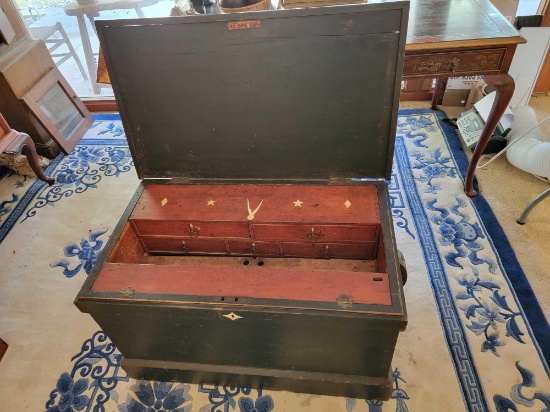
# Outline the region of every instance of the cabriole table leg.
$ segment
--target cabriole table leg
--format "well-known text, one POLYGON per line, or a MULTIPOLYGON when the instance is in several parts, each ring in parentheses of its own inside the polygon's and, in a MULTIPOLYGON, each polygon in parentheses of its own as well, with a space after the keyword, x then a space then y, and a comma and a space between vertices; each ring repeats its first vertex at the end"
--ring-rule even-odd
POLYGON ((43 171, 39 164, 38 157, 35 145, 31 137, 24 133, 20 133, 16 139, 5 151, 11 153, 21 153, 25 155, 28 161, 30 166, 34 172, 37 177, 41 180, 45 181, 50 186, 55 183, 55 178, 48 177, 44 175, 43 171))
POLYGON ((513 78, 507 74, 499 74, 497 75, 487 75, 483 77, 487 84, 496 87, 496 96, 491 110, 480 138, 476 146, 467 171, 464 188, 465 193, 470 197, 474 197, 477 193, 473 188, 473 180, 476 167, 481 156, 487 144, 511 99, 514 92, 515 84, 513 78))

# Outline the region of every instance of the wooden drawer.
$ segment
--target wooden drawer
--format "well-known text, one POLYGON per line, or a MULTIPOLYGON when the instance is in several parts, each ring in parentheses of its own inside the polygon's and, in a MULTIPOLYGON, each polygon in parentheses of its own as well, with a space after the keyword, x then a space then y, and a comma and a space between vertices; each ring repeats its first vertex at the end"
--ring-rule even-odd
POLYGON ((237 255, 256 256, 280 256, 280 246, 278 242, 272 242, 252 241, 248 240, 246 241, 228 241, 229 248, 230 254, 237 255))
POLYGON ((339 243, 335 244, 327 243, 311 243, 283 242, 283 252, 284 256, 293 257, 305 257, 328 258, 341 258, 364 259, 374 259, 376 250, 375 244, 345 244, 339 243))
POLYGON ((481 74, 498 73, 500 70, 506 50, 505 48, 495 48, 497 49, 469 51, 450 53, 410 54, 405 56, 403 71, 403 77, 410 76, 446 74, 459 76, 474 73, 477 75, 481 74))
POLYGON ((221 240, 199 239, 175 238, 151 237, 141 237, 143 243, 147 252, 152 253, 165 253, 188 254, 227 254, 227 251, 225 241, 221 240))
POLYGON ((377 225, 300 225, 278 224, 252 224, 252 231, 254 239, 262 240, 297 241, 319 242, 334 241, 342 241, 362 243, 376 242, 379 230, 377 225))
POLYGON ((250 234, 248 224, 244 222, 197 222, 176 220, 172 221, 168 220, 145 220, 137 219, 132 221, 139 234, 145 236, 171 236, 188 237, 192 238, 201 237, 236 238, 250 238, 250 234))

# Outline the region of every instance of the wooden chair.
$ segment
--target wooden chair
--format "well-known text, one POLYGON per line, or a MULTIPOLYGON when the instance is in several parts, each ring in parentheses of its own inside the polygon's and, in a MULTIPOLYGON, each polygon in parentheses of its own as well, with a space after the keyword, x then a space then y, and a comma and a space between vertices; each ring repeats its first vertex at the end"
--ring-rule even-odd
POLYGON ((61 58, 55 62, 58 67, 71 57, 73 57, 84 80, 88 80, 88 77, 78 56, 76 53, 74 48, 61 23, 57 22, 54 26, 48 26, 28 27, 33 37, 44 41, 53 59, 54 58, 61 58), (64 53, 54 53, 54 51, 62 45, 65 44, 70 52, 64 53), (60 33, 61 37, 56 36, 56 32, 60 33))
POLYGON ((17 154, 25 154, 30 166, 37 177, 51 185, 55 184, 55 179, 45 176, 39 163, 35 145, 30 136, 24 133, 20 133, 10 128, 3 116, 0 113, 0 153, 17 154))

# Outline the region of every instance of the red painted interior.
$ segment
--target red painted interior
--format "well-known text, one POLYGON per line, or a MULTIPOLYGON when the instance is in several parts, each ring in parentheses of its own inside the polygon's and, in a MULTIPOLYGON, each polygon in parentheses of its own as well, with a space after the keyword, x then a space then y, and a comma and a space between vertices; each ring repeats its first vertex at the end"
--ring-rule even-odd
POLYGON ((177 220, 235 222, 248 222, 248 205, 253 212, 261 204, 250 223, 271 222, 308 223, 308 222, 342 224, 378 224, 380 220, 377 192, 375 185, 353 186, 254 185, 147 185, 132 214, 130 219, 165 220, 177 220), (208 200, 214 200, 214 205, 208 205, 208 200), (347 200, 351 203, 349 208, 344 205, 347 200), (303 202, 298 206, 294 205, 296 201, 303 202))
MULTIPOLYGON (((265 266, 249 265, 238 269, 221 266, 182 266, 111 263, 106 263, 92 287, 93 292, 118 292, 126 288, 133 288, 135 293, 144 294, 179 295, 196 296, 200 302, 202 297, 231 297, 322 302, 334 302, 343 295, 350 296, 354 303, 380 305, 391 305, 388 275, 384 273, 372 273, 328 270, 318 270, 271 269, 265 266)), ((162 300, 168 300, 165 295, 162 300)))

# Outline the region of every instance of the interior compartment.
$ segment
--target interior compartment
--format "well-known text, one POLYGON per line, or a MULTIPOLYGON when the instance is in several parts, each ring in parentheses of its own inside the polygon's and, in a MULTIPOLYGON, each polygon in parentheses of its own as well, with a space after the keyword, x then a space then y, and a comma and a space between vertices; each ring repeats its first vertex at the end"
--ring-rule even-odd
POLYGON ((202 301, 207 300, 229 303, 240 303, 270 299, 296 301, 335 302, 339 300, 347 302, 382 305, 392 305, 375 186, 340 186, 316 187, 240 185, 233 186, 147 185, 144 190, 91 289, 95 291, 193 296, 202 301), (250 203, 256 205, 254 214, 250 203))
MULTIPOLYGON (((377 248, 378 254, 376 258, 370 258, 370 252, 363 256, 358 253, 356 257, 349 259, 345 255, 349 252, 345 251, 340 255, 327 256, 323 251, 326 249, 323 243, 314 244, 298 243, 307 247, 314 245, 323 253, 322 258, 284 257, 276 257, 260 253, 263 247, 262 242, 258 242, 259 249, 254 253, 243 253, 238 256, 216 256, 184 255, 180 252, 176 254, 148 253, 143 245, 143 238, 138 237, 132 224, 128 222, 107 258, 106 263, 119 263, 157 265, 186 265, 197 266, 201 265, 216 266, 229 266, 236 267, 254 265, 261 267, 265 266, 274 268, 324 270, 338 270, 360 272, 386 272, 386 265, 383 244, 383 235, 379 236, 377 248)), ((342 249, 349 245, 343 244, 336 244, 342 249)), ((360 250, 363 245, 354 245, 360 250)), ((227 241, 232 245, 236 241, 227 241)), ((224 242, 217 239, 215 242, 224 242)), ((181 241, 182 244, 190 242, 181 241)), ((356 253, 356 248, 351 250, 356 253)), ((160 236, 159 241, 164 240, 160 236)))
POLYGON ((392 305, 388 275, 385 271, 385 259, 382 245, 378 245, 379 256, 375 259, 346 259, 341 257, 325 258, 310 258, 274 257, 257 255, 229 256, 191 256, 168 254, 148 254, 131 224, 127 223, 124 229, 92 287, 92 291, 107 292, 158 294, 195 296, 200 299, 207 297, 214 301, 229 303, 251 303, 252 298, 256 300, 272 299, 294 301, 334 302, 344 298, 344 304, 351 302, 359 304, 392 305))
POLYGON ((374 259, 377 255, 378 242, 381 231, 377 189, 375 185, 339 186, 254 185, 167 185, 151 184, 145 186, 142 194, 131 214, 129 220, 146 253, 153 254, 270 256, 290 257, 374 259))

